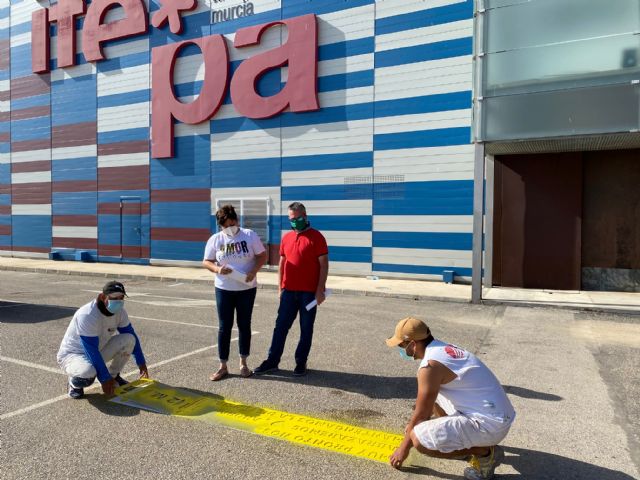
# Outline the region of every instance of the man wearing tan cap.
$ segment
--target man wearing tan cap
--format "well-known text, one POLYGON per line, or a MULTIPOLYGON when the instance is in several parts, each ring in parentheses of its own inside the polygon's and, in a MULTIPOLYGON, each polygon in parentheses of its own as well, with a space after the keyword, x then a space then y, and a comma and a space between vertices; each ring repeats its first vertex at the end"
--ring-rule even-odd
POLYGON ((421 360, 418 372, 418 391, 414 413, 405 430, 406 435, 402 443, 390 458, 390 465, 400 469, 412 446, 427 456, 442 458, 457 458, 470 457, 470 466, 464 469, 464 478, 468 480, 484 480, 493 478, 495 468, 503 458, 503 450, 497 444, 506 437, 515 416, 515 412, 501 385, 495 376, 476 356, 460 347, 434 339, 427 325, 418 319, 407 317, 398 323, 393 337, 386 340, 387 346, 400 348, 401 356, 410 360, 421 360))

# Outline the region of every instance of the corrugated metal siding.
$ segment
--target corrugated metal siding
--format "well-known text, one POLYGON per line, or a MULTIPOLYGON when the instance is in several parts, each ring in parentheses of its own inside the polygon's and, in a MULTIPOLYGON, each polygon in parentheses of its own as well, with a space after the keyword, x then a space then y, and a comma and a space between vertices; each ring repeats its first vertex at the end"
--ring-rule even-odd
MULTIPOLYGON (((76 67, 52 71, 51 82, 30 73, 30 11, 38 6, 34 0, 24 0, 11 6, 11 37, 8 0, 0 0, 0 41, 11 38, 12 77, 23 85, 11 90, 11 106, 28 117, 0 117, 0 140, 11 134, 12 149, 0 142, 0 248, 28 249, 83 248, 95 253, 101 261, 178 260, 200 261, 206 240, 215 226, 215 211, 220 200, 254 199, 247 204, 247 222, 260 226, 264 241, 276 247, 288 226, 287 205, 293 201, 305 202, 313 226, 324 232, 329 244, 332 271, 432 277, 451 267, 461 276, 470 276, 471 248, 473 153, 470 143, 471 59, 473 2, 444 0, 275 0, 255 1, 256 15, 210 25, 209 2, 200 0, 198 9, 183 16, 183 31, 179 37, 150 26, 150 34, 107 44, 104 61, 88 65, 80 53, 76 67), (237 28, 309 13, 317 14, 319 37, 318 87, 321 110, 302 114, 284 113, 273 118, 255 121, 239 116, 228 97, 212 121, 198 126, 175 125, 175 159, 150 159, 150 48, 219 32, 229 41, 232 73, 244 58, 280 45, 285 34, 279 27, 267 30, 259 46, 238 50, 231 46, 237 28), (20 192, 39 187, 41 203, 23 203, 10 196, 13 187, 20 192), (20 233, 36 225, 40 234, 26 238, 20 233), (33 164, 16 171, 4 166, 21 162, 33 164), (256 213, 268 208, 268 224, 256 213)), ((175 91, 186 102, 199 93, 205 72, 198 49, 191 47, 183 49, 175 71, 175 91)), ((276 93, 287 82, 287 67, 264 74, 258 89, 266 96, 276 93)), ((0 106, 9 110, 1 92, 9 90, 9 68, 0 71, 0 106)), ((122 13, 115 9, 106 20, 117 19, 122 13)), ((149 4, 151 16, 159 5, 153 0, 149 4)), ((55 67, 55 39, 51 39, 53 63, 55 67)))

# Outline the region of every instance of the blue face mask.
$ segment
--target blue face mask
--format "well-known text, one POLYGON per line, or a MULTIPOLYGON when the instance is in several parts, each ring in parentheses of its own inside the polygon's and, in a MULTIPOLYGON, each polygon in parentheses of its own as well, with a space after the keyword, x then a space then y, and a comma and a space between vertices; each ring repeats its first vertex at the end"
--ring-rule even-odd
POLYGON ((124 305, 124 300, 116 300, 108 299, 108 302, 106 306, 107 310, 111 313, 115 314, 122 310, 122 309, 124 305))
POLYGON ((406 353, 406 352, 405 348, 399 347, 399 353, 402 359, 405 360, 410 361, 414 361, 414 358, 406 353))

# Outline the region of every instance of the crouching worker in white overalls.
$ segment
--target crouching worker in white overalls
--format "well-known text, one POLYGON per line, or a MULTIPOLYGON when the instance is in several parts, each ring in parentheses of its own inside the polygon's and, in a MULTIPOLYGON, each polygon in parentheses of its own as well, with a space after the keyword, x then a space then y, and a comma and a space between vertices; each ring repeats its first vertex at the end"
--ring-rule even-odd
POLYGON ((123 284, 115 281, 110 281, 103 287, 103 291, 97 298, 78 309, 68 327, 57 355, 58 364, 69 377, 69 397, 76 399, 83 397, 85 388, 93 384, 97 375, 103 391, 107 395, 112 395, 116 387, 129 383, 119 375, 132 353, 140 370, 140 377, 149 378, 145 360, 139 340, 129 320, 128 314, 124 308, 124 298, 126 294, 123 284), (108 368, 106 362, 111 362, 108 368))

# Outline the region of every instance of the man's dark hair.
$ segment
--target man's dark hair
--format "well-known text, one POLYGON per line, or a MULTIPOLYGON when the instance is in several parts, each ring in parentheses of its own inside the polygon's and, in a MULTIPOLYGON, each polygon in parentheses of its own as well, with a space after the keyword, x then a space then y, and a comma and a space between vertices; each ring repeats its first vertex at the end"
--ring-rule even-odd
POLYGON ((237 222, 238 217, 233 206, 229 204, 228 205, 224 205, 217 210, 216 215, 216 220, 218 225, 222 226, 228 220, 236 220, 237 222))
POLYGON ((300 202, 293 202, 288 206, 288 210, 298 211, 304 214, 306 214, 306 209, 304 205, 300 202))

